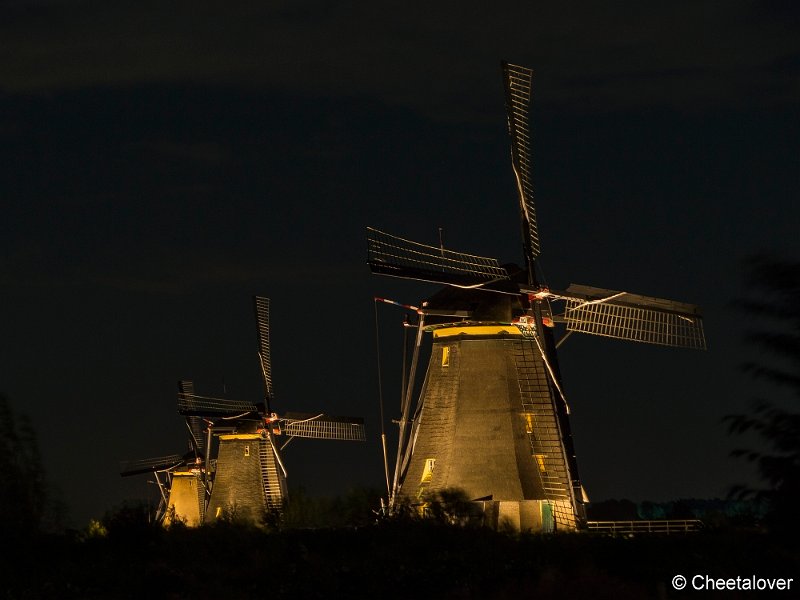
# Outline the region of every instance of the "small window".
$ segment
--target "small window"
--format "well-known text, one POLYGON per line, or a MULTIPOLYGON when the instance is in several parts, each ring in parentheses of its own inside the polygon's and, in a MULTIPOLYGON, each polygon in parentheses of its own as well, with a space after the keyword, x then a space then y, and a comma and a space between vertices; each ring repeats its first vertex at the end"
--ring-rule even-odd
POLYGON ((215 518, 219 518, 222 512, 222 507, 220 506, 221 507, 217 507, 215 513, 215 518))
POLYGON ((535 454, 534 456, 537 462, 540 471, 544 473, 545 471, 546 473, 545 460, 545 455, 543 454, 535 454))
POLYGON ((421 483, 427 483, 431 481, 436 459, 432 458, 426 459, 424 470, 421 479, 421 483))
POLYGON ((442 349, 442 367, 448 367, 449 365, 450 346, 444 346, 442 349))
POLYGON ((530 434, 533 433, 534 422, 533 421, 533 415, 529 413, 527 413, 523 415, 525 420, 526 429, 526 433, 530 434))
POLYGON ((250 447, 249 445, 245 445, 244 448, 244 456, 247 457, 250 455, 250 447))

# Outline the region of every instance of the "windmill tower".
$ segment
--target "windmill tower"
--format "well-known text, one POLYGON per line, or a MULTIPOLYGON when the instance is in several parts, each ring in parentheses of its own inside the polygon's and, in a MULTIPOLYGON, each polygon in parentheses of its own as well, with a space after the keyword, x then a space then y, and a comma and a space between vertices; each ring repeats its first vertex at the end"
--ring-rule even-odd
MULTIPOLYGON (((179 394, 178 405, 179 412, 187 417, 200 417, 206 419, 219 441, 216 460, 208 462, 213 473, 211 494, 206 513, 206 523, 229 517, 261 524, 265 518, 279 519, 288 499, 286 479, 287 471, 282 456, 282 449, 296 437, 335 440, 364 441, 363 419, 351 417, 337 417, 324 414, 286 413, 281 417, 271 410, 274 399, 272 379, 269 332, 269 298, 254 297, 258 339, 258 355, 264 387, 264 400, 258 403, 195 395, 179 394)), ((207 433, 210 448, 211 429, 207 433)))
POLYGON ((693 305, 581 285, 570 285, 565 292, 542 287, 536 276, 540 247, 533 194, 528 118, 532 70, 503 62, 503 71, 513 173, 518 193, 525 266, 501 265, 498 260, 421 244, 368 227, 368 263, 373 273, 447 285, 417 309, 416 338, 401 407, 398 448, 391 488, 390 506, 402 500, 418 504, 447 488, 460 488, 483 509, 483 519, 491 524, 507 523, 520 530, 576 530, 585 519, 584 501, 569 423, 569 413, 556 355, 557 344, 575 332, 668 346, 705 349, 705 342, 699 310, 693 305), (430 361, 417 401, 412 401, 420 348, 426 331, 432 338, 430 361), (556 324, 567 330, 556 344, 556 324))
MULTIPOLYGON (((189 435, 189 452, 183 455, 176 454, 159 457, 123 462, 121 466, 121 475, 125 477, 142 474, 152 474, 160 492, 160 499, 155 518, 167 525, 179 521, 191 527, 197 526, 203 523, 210 487, 206 466, 208 462, 207 440, 203 436, 204 425, 202 417, 188 415, 185 420, 189 435)), ((179 394, 190 404, 195 395, 193 385, 191 381, 180 381, 179 394)))

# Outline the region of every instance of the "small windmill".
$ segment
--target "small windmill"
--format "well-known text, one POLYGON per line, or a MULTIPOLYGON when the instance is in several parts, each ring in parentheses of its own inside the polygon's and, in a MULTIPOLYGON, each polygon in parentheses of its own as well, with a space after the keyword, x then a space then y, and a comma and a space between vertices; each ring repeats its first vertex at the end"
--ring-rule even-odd
MULTIPOLYGON (((180 393, 178 399, 178 412, 188 418, 202 418, 218 430, 219 445, 213 467, 213 483, 206 517, 208 522, 230 516, 259 523, 266 514, 279 517, 288 498, 286 482, 287 473, 281 451, 295 438, 306 438, 355 441, 365 441, 363 419, 352 417, 335 417, 323 413, 313 414, 289 412, 280 416, 272 411, 274 396, 272 381, 269 329, 269 298, 254 297, 258 339, 258 355, 264 386, 264 400, 258 403, 180 393), (280 445, 279 438, 286 438, 280 445)), ((210 447, 211 429, 207 429, 207 447, 210 447)))
POLYGON ((390 497, 392 507, 401 499, 421 503, 441 489, 459 487, 484 508, 484 517, 492 523, 509 522, 521 530, 577 529, 585 519, 583 505, 585 495, 579 479, 556 348, 569 335, 576 332, 667 346, 705 349, 705 341, 699 309, 694 305, 582 285, 571 285, 564 291, 550 290, 538 282, 536 264, 540 248, 533 193, 528 112, 531 95, 532 70, 502 62, 513 171, 518 194, 525 266, 502 265, 495 259, 422 244, 368 227, 368 263, 373 273, 447 285, 419 308, 416 339, 401 407, 398 448, 390 497), (428 369, 416 404, 412 402, 419 352, 424 332, 431 332, 433 340, 428 369), (556 344, 555 325, 564 325, 567 331, 556 344), (561 302, 565 303, 559 313, 555 307, 561 302))
MULTIPOLYGON (((207 442, 203 435, 204 428, 203 419, 197 416, 187 416, 185 420, 189 434, 189 451, 183 455, 177 454, 123 462, 120 473, 123 477, 144 474, 152 474, 160 492, 160 499, 155 518, 169 525, 175 520, 183 522, 188 526, 196 526, 202 523, 210 491, 210 483, 206 467, 208 463, 207 442)), ((191 403, 195 394, 192 382, 182 380, 179 384, 179 395, 191 403)))

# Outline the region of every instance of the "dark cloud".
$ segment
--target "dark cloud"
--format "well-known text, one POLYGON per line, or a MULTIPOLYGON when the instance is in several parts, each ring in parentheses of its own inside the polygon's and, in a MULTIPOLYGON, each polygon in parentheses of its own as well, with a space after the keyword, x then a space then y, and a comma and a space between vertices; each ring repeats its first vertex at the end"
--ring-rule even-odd
POLYGON ((719 2, 708 1, 659 4, 581 2, 559 7, 542 3, 505 3, 489 6, 476 1, 415 6, 402 3, 367 4, 318 2, 253 4, 237 2, 220 5, 207 2, 149 2, 133 4, 98 2, 13 3, 0 29, 4 50, 0 64, 0 84, 7 91, 42 91, 101 85, 112 86, 163 83, 252 86, 317 95, 368 96, 444 118, 474 117, 485 112, 493 70, 476 66, 497 63, 499 57, 536 66, 544 102, 583 105, 587 110, 610 109, 641 104, 706 109, 724 105, 767 105, 796 101, 797 89, 790 89, 781 70, 766 68, 797 52, 796 36, 782 15, 796 14, 784 3, 719 2), (672 82, 669 95, 651 82, 665 72, 672 82), (784 86, 784 95, 758 94, 784 86))

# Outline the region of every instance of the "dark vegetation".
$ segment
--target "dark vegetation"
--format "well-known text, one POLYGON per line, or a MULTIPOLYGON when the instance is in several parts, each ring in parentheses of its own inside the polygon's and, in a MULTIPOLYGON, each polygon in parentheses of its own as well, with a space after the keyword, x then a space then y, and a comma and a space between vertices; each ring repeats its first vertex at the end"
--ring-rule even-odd
POLYGON ((0 537, 5 557, 0 561, 1 599, 51 598, 102 599, 131 598, 446 598, 536 598, 659 599, 701 594, 705 597, 749 598, 748 592, 675 591, 670 582, 676 574, 732 578, 749 576, 795 578, 794 587, 784 597, 796 597, 800 579, 800 550, 796 502, 800 491, 800 417, 796 407, 800 394, 800 264, 758 258, 751 263, 749 285, 754 297, 739 304, 747 314, 764 319, 765 326, 748 335, 748 341, 772 355, 760 354, 745 370, 787 394, 754 400, 749 413, 726 417, 733 434, 751 434, 736 455, 755 462, 764 484, 761 488, 738 486, 727 500, 686 499, 663 503, 610 500, 589 506, 590 520, 701 518, 706 526, 701 532, 665 536, 645 535, 613 537, 595 534, 522 535, 474 526, 464 495, 452 490, 433 498, 426 519, 409 509, 390 519, 380 516, 380 491, 361 489, 336 498, 311 497, 303 489, 293 491, 291 507, 281 523, 271 520, 261 529, 232 519, 192 530, 177 522, 167 529, 154 522, 145 503, 120 506, 79 531, 62 529, 57 495, 47 486, 33 430, 25 417, 13 413, 7 400, 0 395, 0 511, 0 537))
MULTIPOLYGON (((83 531, 52 535, 31 535, 12 544, 14 551, 4 562, 5 598, 362 598, 606 598, 631 599, 679 597, 669 584, 674 574, 710 574, 716 577, 736 577, 755 573, 762 577, 792 577, 797 574, 800 557, 798 549, 756 529, 729 527, 689 534, 654 537, 604 537, 591 534, 515 535, 476 527, 448 525, 439 518, 404 518, 331 528, 284 528, 267 530, 232 522, 191 529, 179 525, 166 529, 150 521, 145 507, 133 505, 118 509, 83 531)), ((736 592, 726 592, 728 598, 737 598, 736 592)))
MULTIPOLYGON (((407 598, 579 598, 656 599, 680 597, 669 582, 676 575, 793 577, 800 566, 800 548, 763 528, 757 511, 742 510, 749 502, 683 500, 672 503, 635 503, 613 500, 592 505, 593 519, 605 511, 609 518, 642 518, 641 511, 678 511, 666 517, 702 517, 709 526, 697 533, 662 536, 605 536, 589 533, 548 535, 522 535, 479 527, 470 517, 473 507, 462 492, 448 489, 431 499, 426 518, 410 507, 387 519, 379 511, 381 490, 356 489, 341 497, 311 497, 301 488, 292 492, 292 505, 281 522, 258 527, 231 518, 206 527, 189 528, 177 521, 167 528, 153 521, 149 503, 131 503, 116 508, 82 530, 51 533, 32 532, 2 539, 12 551, 2 562, 3 598, 69 598, 84 599, 149 598, 407 598)), ((728 598, 738 598, 736 592, 726 592, 728 598)))
POLYGON ((800 263, 761 256, 751 259, 747 264, 746 288, 748 292, 736 305, 756 328, 745 331, 745 340, 753 346, 754 359, 742 365, 743 370, 756 379, 768 384, 769 397, 762 396, 751 400, 749 413, 726 416, 731 433, 750 434, 756 438, 755 444, 735 450, 734 455, 755 463, 765 486, 760 488, 738 485, 733 490, 733 496, 741 498, 755 498, 767 504, 767 524, 772 531, 794 539, 800 534, 800 520, 797 516, 800 493, 800 263))
MULTIPOLYGON (((409 512, 393 520, 381 520, 363 500, 373 493, 361 489, 340 499, 305 499, 304 519, 297 525, 262 530, 233 520, 192 530, 178 524, 166 529, 153 521, 146 503, 121 506, 82 530, 51 534, 32 534, 4 541, 9 550, 2 564, 3 598, 289 598, 433 597, 446 598, 604 598, 635 599, 680 597, 668 583, 675 574, 708 573, 720 578, 754 573, 762 577, 792 577, 800 565, 800 550, 770 535, 753 522, 743 526, 730 521, 698 533, 655 537, 607 537, 590 534, 518 535, 451 523, 464 514, 458 502, 436 507, 425 520, 409 512), (306 527, 308 523, 324 524, 335 507, 350 507, 355 521, 348 524, 341 513, 333 516, 337 526, 306 527)), ((742 597, 728 591, 726 597, 742 597)))
POLYGON ((60 529, 64 521, 66 509, 55 490, 47 482, 39 450, 36 434, 30 421, 26 415, 15 413, 7 397, 0 393, 0 509, 5 518, 1 528, 9 535, 23 534, 33 531, 56 531, 60 529))

